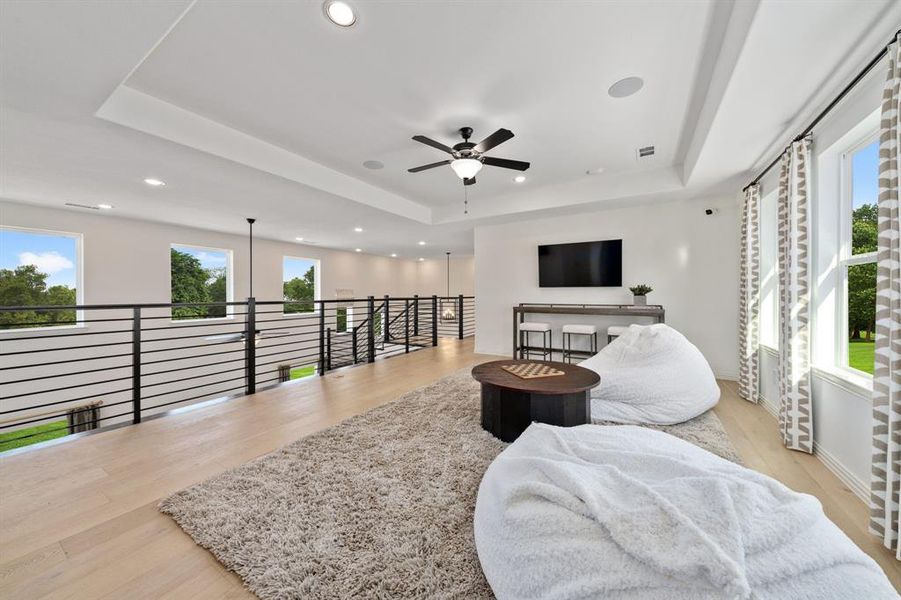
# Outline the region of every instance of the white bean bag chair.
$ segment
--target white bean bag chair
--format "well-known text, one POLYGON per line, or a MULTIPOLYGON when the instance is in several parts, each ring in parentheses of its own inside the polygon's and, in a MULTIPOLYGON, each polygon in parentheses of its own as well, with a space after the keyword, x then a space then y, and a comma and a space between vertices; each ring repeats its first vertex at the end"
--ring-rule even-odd
POLYGON ((666 433, 641 427, 584 425, 569 429, 534 423, 490 464, 478 490, 473 532, 481 565, 494 594, 501 600, 600 598, 619 600, 800 599, 897 599, 897 594, 879 566, 826 517, 817 498, 793 491, 771 478, 721 458, 666 433))
POLYGON ((596 371, 601 377, 600 385, 591 391, 591 420, 636 424, 670 425, 683 422, 698 416, 716 405, 720 396, 720 390, 708 363, 700 351, 679 332, 663 323, 647 326, 631 325, 626 333, 618 337, 596 354, 578 365, 596 371))

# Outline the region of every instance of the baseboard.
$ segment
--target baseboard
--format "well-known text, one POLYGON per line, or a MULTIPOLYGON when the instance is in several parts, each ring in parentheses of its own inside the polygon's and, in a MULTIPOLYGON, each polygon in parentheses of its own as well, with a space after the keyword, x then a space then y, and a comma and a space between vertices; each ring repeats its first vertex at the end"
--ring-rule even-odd
POLYGON ((870 490, 867 484, 856 477, 840 462, 830 453, 814 442, 814 453, 833 474, 857 496, 866 504, 869 503, 870 490))
MULTIPOLYGON (((814 441, 814 454, 826 467, 831 472, 859 498, 866 504, 869 502, 869 495, 870 493, 868 484, 858 478, 852 473, 838 460, 830 453, 814 441)), ((769 413, 775 418, 778 418, 779 407, 763 395, 759 395, 759 404, 769 413)))

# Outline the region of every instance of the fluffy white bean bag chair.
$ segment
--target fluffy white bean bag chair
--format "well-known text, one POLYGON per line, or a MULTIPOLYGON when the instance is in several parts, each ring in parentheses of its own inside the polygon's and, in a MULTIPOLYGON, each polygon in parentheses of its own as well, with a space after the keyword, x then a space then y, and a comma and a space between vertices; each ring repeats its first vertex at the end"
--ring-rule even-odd
POLYGON ((897 599, 897 594, 879 566, 826 517, 817 498, 792 491, 771 478, 721 458, 666 433, 641 427, 584 425, 569 429, 534 423, 491 463, 480 485, 475 511, 474 536, 481 565, 492 590, 500 600, 600 598, 619 600, 797 599, 897 599))
POLYGON ((628 331, 603 348, 599 353, 579 364, 600 374, 601 382, 591 393, 591 414, 593 420, 635 424, 670 425, 689 420, 712 408, 719 400, 720 390, 708 363, 700 351, 679 332, 663 323, 647 326, 631 325, 628 331))

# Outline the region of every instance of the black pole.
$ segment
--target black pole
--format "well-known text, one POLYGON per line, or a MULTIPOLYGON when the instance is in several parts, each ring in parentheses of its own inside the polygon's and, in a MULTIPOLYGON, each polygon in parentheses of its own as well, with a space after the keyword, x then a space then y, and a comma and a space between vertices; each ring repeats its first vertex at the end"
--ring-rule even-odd
POLYGON ((132 351, 132 380, 133 412, 133 423, 137 424, 141 422, 141 390, 142 386, 141 379, 141 308, 136 306, 133 310, 132 351))
POLYGON ((320 301, 319 304, 319 376, 324 376, 326 370, 325 355, 325 303, 320 301))
POLYGON ((352 329, 352 351, 353 361, 356 365, 358 361, 358 335, 357 330, 354 326, 352 329))
POLYGON ((419 298, 418 294, 414 296, 413 305, 414 315, 413 328, 414 336, 419 336, 419 298))
POLYGON ((255 298, 249 296, 247 302, 247 316, 245 336, 245 362, 246 394, 255 394, 255 357, 256 337, 255 314, 255 298))
POLYGON ((326 333, 326 342, 327 346, 326 357, 327 370, 331 370, 332 366, 332 355, 331 332, 331 328, 327 328, 326 333))
POLYGON ((458 319, 458 336, 461 341, 464 337, 464 325, 463 318, 464 298, 461 293, 458 297, 458 309, 457 313, 458 319))
POLYGON ((390 300, 389 295, 385 294, 384 297, 384 319, 385 323, 383 325, 383 338, 385 343, 390 342, 390 336, 388 324, 390 323, 390 309, 389 311, 390 300))
MULTIPOLYGON (((841 100, 850 93, 853 88, 887 55, 888 49, 888 44, 885 44, 880 51, 851 81, 812 121, 799 135, 794 138, 794 141, 799 141, 812 132, 815 126, 832 111, 841 100)), ((757 184, 781 159, 781 155, 775 159, 756 177, 747 185, 743 188, 743 192, 753 185, 757 184)), ((893 41, 901 34, 901 30, 898 30, 893 36, 889 43, 893 41)))
POLYGON ((410 310, 411 306, 409 300, 405 300, 405 353, 409 353, 410 339, 410 310))
POLYGON ((432 295, 432 305, 431 309, 432 317, 432 346, 438 346, 438 300, 436 295, 432 295))
POLYGON ((374 296, 368 296, 367 299, 368 324, 367 331, 367 362, 373 363, 375 359, 375 347, 374 324, 375 313, 374 306, 374 296))
POLYGON ((249 225, 249 284, 248 297, 253 297, 253 225, 256 219, 252 218, 246 218, 249 225))

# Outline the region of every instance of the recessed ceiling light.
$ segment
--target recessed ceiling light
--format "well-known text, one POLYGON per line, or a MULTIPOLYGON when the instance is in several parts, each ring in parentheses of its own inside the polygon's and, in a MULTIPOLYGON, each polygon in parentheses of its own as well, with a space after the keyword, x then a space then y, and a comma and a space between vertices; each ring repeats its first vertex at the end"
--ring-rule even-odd
POLYGON ((349 27, 355 24, 356 18, 355 14, 350 5, 345 2, 338 0, 327 0, 324 5, 325 14, 333 23, 342 27, 349 27))
POLYGON ((163 181, 155 178, 146 178, 145 177, 144 182, 148 185, 155 187, 165 186, 167 184, 163 181))
POLYGON ((361 252, 363 251, 359 248, 357 248, 356 247, 355 252, 361 252))
POLYGON ((419 262, 426 260, 422 257, 420 257, 419 256, 418 261, 421 261, 419 262))
POLYGON ((302 241, 305 239, 302 237, 295 237, 296 241, 302 241))
POLYGON ((109 210, 115 207, 112 206, 114 205, 106 204, 96 204, 97 208, 103 210, 109 210))
POLYGON ((397 254, 396 253, 392 253, 390 256, 393 258, 396 258, 397 256, 397 254))
POLYGON ((420 241, 419 240, 418 245, 422 246, 426 245, 426 242, 424 241, 420 241))
POLYGON ((638 77, 627 77, 616 82, 608 88, 608 93, 611 97, 620 98, 630 96, 642 89, 644 81, 638 77))
POLYGON ((354 230, 355 232, 359 233, 363 231, 364 230, 360 227, 355 227, 354 230))
POLYGON ((526 177, 523 175, 518 175, 513 178, 513 181, 517 183, 521 183, 525 181, 526 177))
POLYGON ((379 170, 384 168, 384 164, 382 162, 375 160, 367 160, 362 163, 365 168, 372 170, 379 170))

